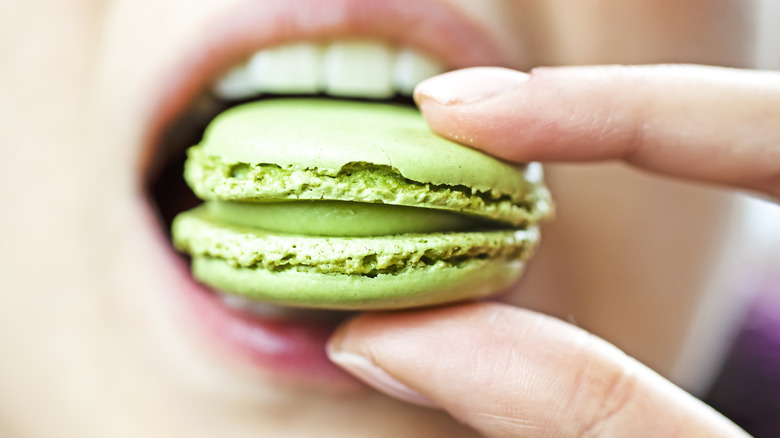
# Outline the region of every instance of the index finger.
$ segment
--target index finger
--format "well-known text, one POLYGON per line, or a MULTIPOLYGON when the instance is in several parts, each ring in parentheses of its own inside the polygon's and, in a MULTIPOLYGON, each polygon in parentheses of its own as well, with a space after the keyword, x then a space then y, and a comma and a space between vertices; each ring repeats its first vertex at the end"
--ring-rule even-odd
POLYGON ((560 161, 565 162, 622 159, 642 168, 674 176, 732 185, 764 192, 775 197, 780 196, 780 73, 685 65, 655 65, 651 66, 604 66, 537 68, 528 74, 501 68, 482 67, 455 71, 426 80, 415 89, 415 98, 429 124, 441 135, 508 160, 519 161, 560 161))

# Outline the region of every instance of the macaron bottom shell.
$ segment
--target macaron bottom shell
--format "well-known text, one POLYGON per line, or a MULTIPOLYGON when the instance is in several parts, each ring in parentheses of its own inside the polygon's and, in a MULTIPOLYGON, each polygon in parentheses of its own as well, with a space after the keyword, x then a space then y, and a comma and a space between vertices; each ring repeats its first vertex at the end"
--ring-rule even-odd
POLYGON ((455 265, 442 262, 416 269, 406 270, 400 273, 371 276, 344 274, 328 274, 295 270, 273 271, 260 268, 245 268, 233 266, 225 260, 207 257, 194 257, 192 263, 192 272, 196 279, 215 289, 238 294, 248 298, 270 303, 290 306, 340 310, 387 310, 428 306, 484 297, 504 290, 516 282, 521 275, 525 264, 523 260, 504 260, 476 259, 455 265))
POLYGON ((515 282, 522 273, 524 261, 530 258, 539 240, 539 233, 536 227, 521 230, 501 229, 452 232, 412 233, 357 237, 353 236, 335 237, 283 233, 231 223, 216 215, 205 205, 178 215, 172 227, 175 246, 192 257, 192 270, 195 278, 214 289, 260 301, 296 307, 348 310, 373 310, 418 307, 482 297, 502 291, 515 282))

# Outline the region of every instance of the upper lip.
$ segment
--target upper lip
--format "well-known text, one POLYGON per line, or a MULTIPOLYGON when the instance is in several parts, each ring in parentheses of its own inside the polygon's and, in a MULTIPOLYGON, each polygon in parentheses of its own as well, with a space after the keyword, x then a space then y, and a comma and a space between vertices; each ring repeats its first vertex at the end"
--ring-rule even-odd
POLYGON ((428 53, 453 68, 481 65, 512 65, 511 57, 478 25, 447 4, 432 0, 276 0, 257 3, 247 1, 217 17, 185 53, 178 57, 161 82, 159 92, 154 94, 144 142, 145 146, 141 162, 142 168, 147 168, 153 151, 166 127, 194 101, 218 75, 254 51, 291 41, 333 38, 370 37, 412 47, 428 53))

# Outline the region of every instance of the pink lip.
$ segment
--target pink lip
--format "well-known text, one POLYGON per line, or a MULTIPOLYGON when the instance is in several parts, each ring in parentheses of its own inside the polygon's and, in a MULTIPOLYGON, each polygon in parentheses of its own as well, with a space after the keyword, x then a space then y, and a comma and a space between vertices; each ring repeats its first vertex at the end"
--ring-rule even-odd
MULTIPOLYGON (((484 30, 447 5, 436 1, 408 0, 279 0, 258 4, 248 3, 215 20, 212 28, 202 31, 203 40, 194 41, 193 48, 169 74, 151 112, 144 157, 149 157, 165 127, 193 101, 215 77, 245 56, 261 48, 294 40, 346 37, 368 37, 382 39, 417 48, 429 53, 455 68, 477 65, 511 65, 510 58, 489 38, 484 30)), ((343 387, 353 386, 354 382, 326 359, 325 344, 335 325, 301 321, 284 321, 241 314, 227 308, 212 294, 187 274, 181 276, 179 291, 184 300, 183 307, 197 324, 205 328, 219 345, 230 348, 258 368, 273 375, 343 387)), ((182 268, 180 260, 172 260, 172 264, 182 268)), ((148 158, 141 163, 148 166, 148 158)))
POLYGON ((200 285, 195 284, 184 297, 193 313, 197 323, 206 328, 217 342, 247 359, 252 364, 277 376, 299 384, 328 382, 332 386, 349 387, 354 385, 354 380, 332 364, 325 355, 325 344, 336 327, 336 322, 287 320, 246 314, 226 307, 214 294, 207 291, 200 285))

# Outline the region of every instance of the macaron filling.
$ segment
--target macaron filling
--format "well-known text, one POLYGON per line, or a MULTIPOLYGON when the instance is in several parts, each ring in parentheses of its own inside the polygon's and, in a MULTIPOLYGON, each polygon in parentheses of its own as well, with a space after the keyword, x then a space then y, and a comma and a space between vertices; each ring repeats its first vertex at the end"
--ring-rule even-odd
POLYGON ((347 237, 357 237, 456 231, 495 228, 497 223, 491 223, 480 218, 446 211, 384 204, 335 201, 246 202, 207 201, 205 205, 212 217, 229 224, 252 227, 272 232, 318 236, 347 237))

